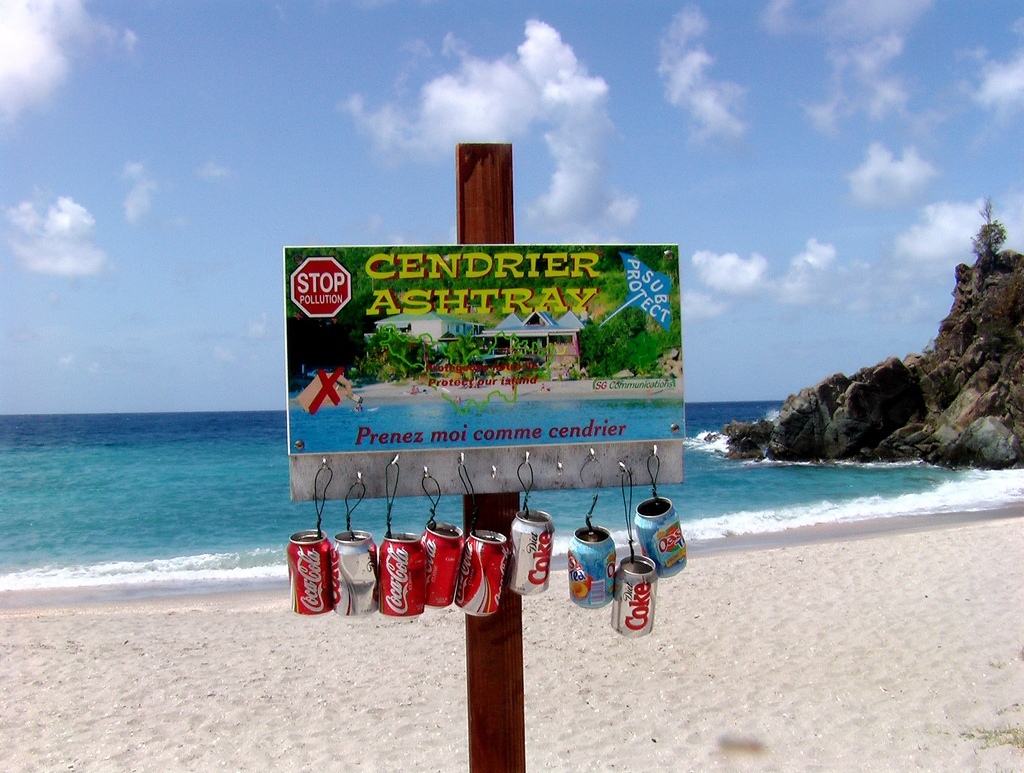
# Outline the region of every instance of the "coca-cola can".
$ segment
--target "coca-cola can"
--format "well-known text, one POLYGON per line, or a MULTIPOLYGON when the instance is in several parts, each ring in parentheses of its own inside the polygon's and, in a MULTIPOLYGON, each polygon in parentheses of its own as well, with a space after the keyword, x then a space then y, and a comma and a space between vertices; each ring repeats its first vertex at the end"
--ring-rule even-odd
POLYGON ((328 612, 333 608, 331 548, 330 541, 324 533, 316 530, 304 530, 291 535, 287 552, 287 558, 293 611, 299 614, 313 615, 328 612))
POLYGON ((576 530, 568 548, 568 571, 570 598, 577 605, 588 608, 597 608, 605 606, 612 601, 614 584, 616 551, 615 544, 608 530, 601 527, 581 527, 576 530))
POLYGON ((611 623, 613 628, 622 635, 629 637, 637 637, 646 635, 653 631, 656 589, 658 578, 654 562, 647 557, 637 556, 633 558, 623 558, 615 575, 614 594, 611 623))
POLYGON ((419 535, 408 533, 395 533, 390 537, 385 537, 379 549, 379 609, 382 614, 397 617, 410 617, 422 614, 425 604, 425 556, 419 535))
POLYGON ((687 550, 678 515, 671 500, 661 497, 656 497, 645 500, 636 506, 634 525, 643 554, 654 562, 660 578, 670 577, 682 571, 687 565, 687 550))
POLYGON ((345 531, 335 535, 333 549, 333 583, 335 611, 343 616, 359 616, 376 612, 378 606, 376 573, 377 559, 377 547, 370 533, 363 531, 345 531))
POLYGON ((553 543, 554 527, 551 515, 543 511, 535 510, 518 511, 511 527, 511 564, 509 572, 509 589, 521 595, 531 595, 543 592, 548 588, 550 567, 553 543))
POLYGON ((455 603, 467 614, 475 616, 484 616, 496 613, 500 603, 506 567, 509 554, 508 541, 504 534, 487 530, 478 530, 471 533, 465 542, 462 555, 455 599, 455 603))
POLYGON ((426 575, 425 604, 434 607, 445 607, 450 605, 454 599, 459 573, 463 542, 463 532, 460 528, 451 524, 439 522, 427 527, 421 539, 426 557, 425 571, 426 575))

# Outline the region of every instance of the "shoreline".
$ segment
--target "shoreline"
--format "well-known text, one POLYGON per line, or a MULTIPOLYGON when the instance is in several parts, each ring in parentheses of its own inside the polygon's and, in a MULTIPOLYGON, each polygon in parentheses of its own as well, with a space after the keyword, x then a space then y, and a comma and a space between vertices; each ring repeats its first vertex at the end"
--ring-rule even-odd
MULTIPOLYGON (((723 553, 746 552, 875 538, 894 535, 953 528, 978 523, 1024 518, 1024 503, 982 510, 873 518, 799 526, 775 532, 729 535, 711 539, 687 540, 688 559, 723 553)), ((151 599, 226 596, 241 593, 265 593, 282 594, 287 599, 289 588, 287 578, 261 578, 242 580, 155 581, 143 584, 117 584, 0 591, 0 614, 9 609, 113 603, 118 604, 151 599)), ((552 569, 564 571, 567 567, 564 553, 553 560, 552 569)), ((621 559, 629 549, 620 545, 617 556, 621 559)))
MULTIPOLYGON (((1024 766, 1024 750, 998 741, 1000 731, 1024 727, 1024 561, 1024 518, 1015 512, 967 513, 930 525, 901 523, 802 531, 782 544, 695 546, 686 571, 657 585, 654 632, 638 640, 619 636, 609 626, 609 609, 583 610, 568 602, 565 572, 557 572, 547 593, 523 599, 527 768, 562 771, 598 769, 644 772, 662 770, 1009 770, 1024 766)), ((0 609, 0 732, 13 741, 0 749, 7 771, 76 770, 344 769, 434 771, 468 768, 464 615, 456 608, 433 610, 410 622, 375 615, 353 621, 331 613, 307 618, 291 612, 286 593, 267 589, 226 593, 0 609)))

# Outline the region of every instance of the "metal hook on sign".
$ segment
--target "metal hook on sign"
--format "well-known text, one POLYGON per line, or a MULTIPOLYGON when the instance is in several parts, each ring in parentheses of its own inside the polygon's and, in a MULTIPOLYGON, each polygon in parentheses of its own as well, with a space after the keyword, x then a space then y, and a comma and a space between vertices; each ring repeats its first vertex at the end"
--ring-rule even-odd
POLYGON ((631 560, 635 560, 635 554, 633 528, 632 508, 633 492, 633 475, 631 470, 627 468, 621 460, 619 466, 621 470, 620 477, 620 485, 622 493, 623 502, 631 560), (628 483, 628 502, 627 499, 627 481, 628 483))
POLYGON ((431 503, 430 508, 430 514, 427 523, 427 528, 433 528, 436 523, 436 511, 441 495, 441 490, 439 482, 429 474, 428 466, 424 466, 423 478, 421 482, 421 487, 431 503), (428 490, 427 485, 428 480, 433 482, 436 492, 432 493, 428 490))
MULTIPOLYGON (((587 486, 583 476, 583 473, 589 463, 596 461, 596 457, 594 449, 590 447, 588 456, 581 468, 579 474, 580 481, 586 488, 587 486)), ((585 516, 585 519, 588 530, 593 530, 591 519, 600 495, 594 494, 591 505, 585 516)))
POLYGON ((321 528, 322 522, 322 514, 325 506, 327 490, 333 478, 333 471, 328 465, 327 458, 323 456, 321 465, 314 478, 313 495, 314 506, 317 514, 317 523, 316 528, 318 538, 323 536, 321 528), (318 495, 318 482, 320 477, 324 472, 328 473, 327 479, 322 490, 318 495))
POLYGON ((398 464, 399 455, 397 453, 385 470, 385 489, 386 511, 386 532, 385 537, 390 539, 392 535, 391 522, 392 507, 397 493, 400 471, 398 464), (395 479, 393 489, 390 484, 390 473, 393 466, 395 470, 395 479))
POLYGON ((351 515, 363 500, 365 496, 366 489, 362 479, 362 472, 358 471, 356 480, 349 488, 345 496, 346 514, 346 531, 351 532, 351 515), (358 499, 354 505, 349 504, 352 493, 357 487, 360 489, 358 499))
POLYGON ((465 456, 464 452, 460 452, 460 460, 458 466, 458 471, 459 477, 467 494, 471 500, 472 512, 470 522, 470 535, 475 531, 479 511, 475 495, 475 490, 473 486, 467 469, 465 465, 465 456))
POLYGON ((661 461, 658 455, 658 446, 654 443, 652 453, 648 456, 646 464, 648 472, 650 476, 652 485, 652 494, 655 499, 659 498, 657 490, 657 479, 660 472, 661 461), (652 460, 657 464, 652 472, 652 460))
POLYGON ((530 452, 526 451, 524 460, 517 469, 517 476, 524 490, 523 510, 529 515, 528 500, 535 480, 534 473, 530 460, 530 452), (525 466, 529 472, 529 482, 528 484, 523 480, 522 471, 525 466))

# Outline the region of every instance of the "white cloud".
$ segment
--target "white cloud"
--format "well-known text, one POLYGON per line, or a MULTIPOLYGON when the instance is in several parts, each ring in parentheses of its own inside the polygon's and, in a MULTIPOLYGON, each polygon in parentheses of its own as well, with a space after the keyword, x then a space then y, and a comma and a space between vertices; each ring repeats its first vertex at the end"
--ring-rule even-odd
POLYGON ((604 238, 631 223, 639 206, 637 200, 610 189, 606 182, 606 139, 613 128, 607 114, 608 85, 602 78, 590 75, 555 29, 537 19, 526 22, 525 39, 515 54, 490 61, 471 56, 464 45, 450 36, 445 39, 445 53, 459 57, 458 70, 434 79, 421 88, 417 107, 411 114, 395 104, 387 104, 375 111, 368 110, 361 95, 353 95, 341 105, 371 139, 376 150, 395 160, 397 155, 433 157, 450 153, 458 142, 510 141, 538 125, 546 127, 545 140, 555 166, 548 191, 527 208, 529 216, 539 228, 576 239, 604 238))
POLYGON ((740 258, 736 253, 717 254, 710 251, 703 250, 693 253, 691 261, 701 282, 712 289, 731 295, 749 295, 765 290, 768 261, 761 254, 753 253, 749 259, 740 258))
POLYGON ((980 208, 984 202, 977 200, 973 202, 940 202, 928 205, 921 210, 919 221, 897 237, 894 242, 894 257, 908 269, 916 273, 922 273, 929 278, 937 276, 946 277, 953 266, 971 259, 971 240, 981 224, 980 208))
POLYGON ((137 223, 151 208, 152 193, 157 190, 157 185, 149 176, 142 162, 130 162, 125 165, 122 177, 134 184, 124 201, 125 218, 132 224, 137 223))
POLYGON ((901 160, 896 160, 891 152, 879 143, 872 143, 867 150, 864 163, 847 176, 852 196, 858 203, 871 207, 885 207, 898 206, 915 201, 923 194, 928 184, 938 175, 938 170, 922 158, 914 147, 904 149, 901 160))
POLYGON ((15 255, 26 271, 68 277, 96 275, 107 267, 107 256, 94 242, 95 220, 87 210, 69 197, 60 197, 55 205, 51 205, 44 218, 33 202, 24 202, 6 212, 7 221, 15 228, 9 242, 15 255))
POLYGON ((987 61, 982 65, 981 81, 973 98, 984 107, 1005 113, 1015 112, 1024 106, 1024 51, 1019 51, 1014 58, 1004 63, 987 61))
POLYGON ((817 129, 832 135, 837 132, 839 120, 863 113, 876 120, 880 120, 891 114, 902 114, 905 110, 909 95, 901 79, 887 72, 891 65, 902 53, 904 42, 901 36, 892 34, 874 38, 866 42, 853 45, 845 44, 833 47, 828 56, 833 66, 833 79, 832 92, 826 101, 806 107, 808 116, 817 129))
POLYGON ((259 320, 254 320, 250 319, 247 324, 247 337, 252 340, 261 340, 266 337, 268 321, 268 316, 266 312, 262 312, 259 320))
POLYGON ((728 309, 728 304, 717 301, 709 294, 689 291, 683 293, 682 306, 682 311, 686 320, 690 322, 718 317, 728 309))
POLYGON ((781 302, 793 304, 808 304, 821 299, 828 273, 836 260, 837 252, 832 244, 822 244, 812 237, 808 240, 804 251, 791 259, 788 271, 776 284, 777 297, 781 302))
POLYGON ((862 38, 894 31, 907 31, 921 15, 934 4, 934 0, 833 0, 823 3, 818 0, 771 0, 763 13, 762 19, 769 30, 776 33, 802 32, 827 34, 834 37, 853 38, 862 38))
POLYGON ((828 57, 832 64, 832 82, 829 95, 825 100, 805 107, 808 118, 822 132, 835 134, 841 120, 862 113, 876 120, 905 113, 910 95, 904 80, 890 70, 903 51, 904 36, 933 4, 933 0, 833 0, 823 3, 817 1, 772 0, 761 17, 768 30, 777 33, 801 33, 822 36, 829 41, 828 57))
MULTIPOLYGON (((821 242, 812 237, 806 243, 804 251, 790 259, 785 275, 771 276, 769 262, 761 254, 753 253, 750 258, 744 259, 733 253, 718 254, 710 251, 698 251, 690 258, 700 283, 713 290, 732 297, 749 296, 766 297, 785 304, 805 305, 817 302, 827 297, 826 290, 836 262, 837 252, 833 245, 821 242)), ((720 304, 705 296, 695 300, 700 314, 706 309, 718 309, 720 304)))
MULTIPOLYGON (((97 37, 114 37, 113 30, 89 16, 81 0, 0 0, 0 120, 10 123, 24 110, 47 99, 52 92, 63 83, 69 70, 68 53, 72 43, 97 37)), ((130 50, 138 40, 134 33, 126 30, 121 43, 130 50)))
POLYGON ((689 6, 677 14, 661 42, 661 57, 658 71, 665 83, 665 97, 669 103, 688 112, 693 124, 691 135, 692 139, 703 140, 716 136, 734 140, 743 136, 747 125, 736 115, 746 90, 734 82, 709 80, 705 71, 715 62, 703 46, 694 44, 695 40, 703 36, 708 28, 707 20, 696 6, 689 6))
POLYGON ((231 170, 227 167, 218 163, 215 158, 211 157, 204 165, 197 170, 197 175, 201 178, 208 181, 216 181, 227 177, 231 175, 231 170))

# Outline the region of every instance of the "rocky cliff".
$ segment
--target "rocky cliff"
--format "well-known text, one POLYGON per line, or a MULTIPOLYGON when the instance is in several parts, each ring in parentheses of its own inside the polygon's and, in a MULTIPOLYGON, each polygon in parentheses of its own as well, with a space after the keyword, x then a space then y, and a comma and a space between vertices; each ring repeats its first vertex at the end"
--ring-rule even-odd
POLYGON ((892 358, 848 376, 837 373, 787 399, 776 422, 733 423, 722 429, 730 441, 730 457, 766 457, 781 460, 922 460, 951 467, 1001 468, 1024 464, 1021 440, 1024 436, 1024 255, 1010 251, 982 255, 973 267, 963 264, 957 267, 953 304, 930 350, 900 359, 892 358))

